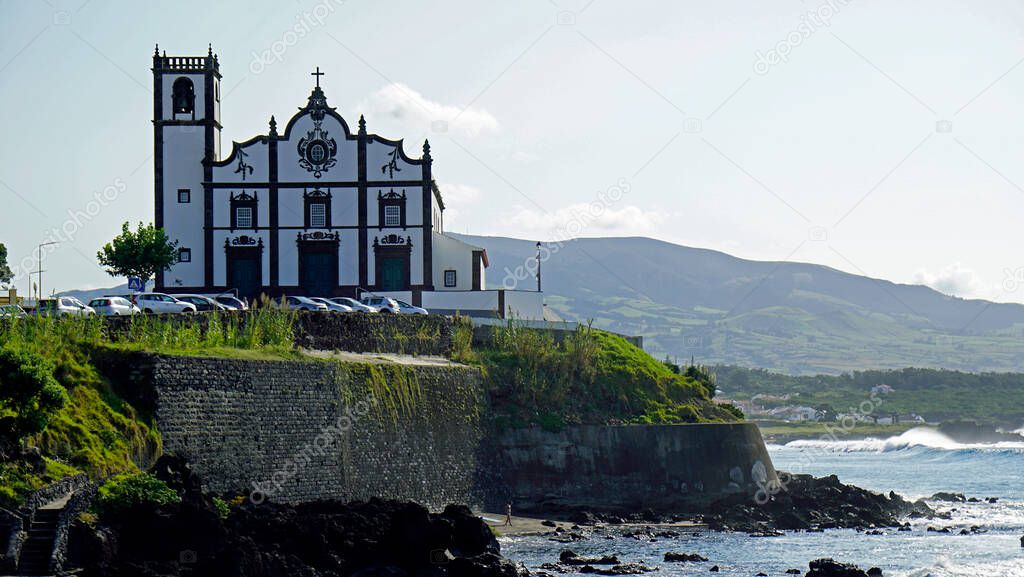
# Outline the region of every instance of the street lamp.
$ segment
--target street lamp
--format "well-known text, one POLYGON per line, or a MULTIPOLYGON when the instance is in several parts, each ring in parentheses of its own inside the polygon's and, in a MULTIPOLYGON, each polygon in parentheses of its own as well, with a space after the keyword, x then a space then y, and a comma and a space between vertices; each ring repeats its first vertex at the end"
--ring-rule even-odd
POLYGON ((41 300, 42 290, 42 272, 44 272, 41 266, 41 262, 42 248, 45 246, 56 245, 60 244, 56 241, 50 241, 38 245, 37 260, 37 272, 38 276, 37 293, 37 303, 41 300))
POLYGON ((537 253, 536 260, 537 264, 536 271, 537 288, 537 292, 541 292, 541 250, 542 244, 539 240, 536 244, 537 253))

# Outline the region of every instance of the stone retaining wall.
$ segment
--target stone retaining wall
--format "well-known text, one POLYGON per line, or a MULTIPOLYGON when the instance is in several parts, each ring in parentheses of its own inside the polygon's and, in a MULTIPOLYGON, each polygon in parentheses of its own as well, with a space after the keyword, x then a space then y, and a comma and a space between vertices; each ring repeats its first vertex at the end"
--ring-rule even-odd
POLYGON ((416 500, 433 509, 452 502, 478 503, 473 482, 481 430, 482 387, 479 370, 458 365, 442 366, 324 362, 249 361, 156 356, 150 379, 156 390, 156 417, 165 452, 187 458, 212 492, 249 495, 255 500, 298 502, 319 499, 355 500, 376 496, 416 500))

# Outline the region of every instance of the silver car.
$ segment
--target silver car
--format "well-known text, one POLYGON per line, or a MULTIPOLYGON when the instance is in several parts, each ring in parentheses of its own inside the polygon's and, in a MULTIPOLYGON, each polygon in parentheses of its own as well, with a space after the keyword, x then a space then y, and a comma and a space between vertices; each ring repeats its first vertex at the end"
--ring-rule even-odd
POLYGON ((327 312, 328 310, 327 306, 321 303, 312 300, 306 297, 298 296, 286 296, 282 302, 283 307, 292 310, 301 310, 317 312, 327 312))
POLYGON ((107 296, 92 299, 88 305, 93 308, 99 316, 129 316, 142 312, 139 308, 131 302, 123 297, 113 296, 107 296))
POLYGON ((0 305, 0 318, 23 318, 26 316, 26 312, 18 305, 14 304, 8 305, 0 305))

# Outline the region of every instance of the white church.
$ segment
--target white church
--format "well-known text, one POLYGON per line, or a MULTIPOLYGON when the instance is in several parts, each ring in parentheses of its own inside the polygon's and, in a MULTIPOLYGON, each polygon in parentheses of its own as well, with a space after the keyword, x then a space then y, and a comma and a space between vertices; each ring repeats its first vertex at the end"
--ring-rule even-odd
POLYGON ((458 311, 475 316, 543 318, 542 293, 530 291, 486 290, 487 252, 444 233, 444 201, 432 175, 432 160, 428 141, 410 157, 401 142, 369 133, 361 116, 355 132, 328 102, 320 84, 321 70, 314 71, 315 84, 304 106, 280 129, 271 115, 267 133, 231 145, 230 153, 221 155, 221 75, 216 54, 196 57, 168 56, 157 49, 153 57, 154 93, 155 223, 179 244, 178 262, 156 278, 156 290, 175 293, 217 293, 233 291, 243 297, 295 295, 360 297, 364 292, 392 296, 440 313, 458 311))

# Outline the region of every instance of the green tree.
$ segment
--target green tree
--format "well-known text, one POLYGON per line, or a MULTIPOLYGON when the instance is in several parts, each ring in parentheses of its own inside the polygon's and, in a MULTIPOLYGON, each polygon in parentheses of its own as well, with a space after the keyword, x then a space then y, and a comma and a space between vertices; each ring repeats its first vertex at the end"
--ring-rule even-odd
POLYGON ((119 277, 138 276, 145 282, 155 277, 158 273, 168 269, 176 262, 178 242, 170 242, 163 229, 139 223, 137 230, 133 232, 129 227, 129 223, 125 222, 122 227, 122 232, 96 254, 101 265, 107 268, 108 275, 119 277))
POLYGON ((0 242, 0 285, 6 286, 13 280, 14 276, 13 272, 10 268, 7 261, 8 255, 6 246, 0 242))
POLYGON ((21 439, 29 435, 41 432, 46 426, 51 416, 63 407, 67 401, 67 392, 54 377, 52 365, 44 358, 34 353, 3 347, 0 351, 0 453, 4 453, 21 439))

